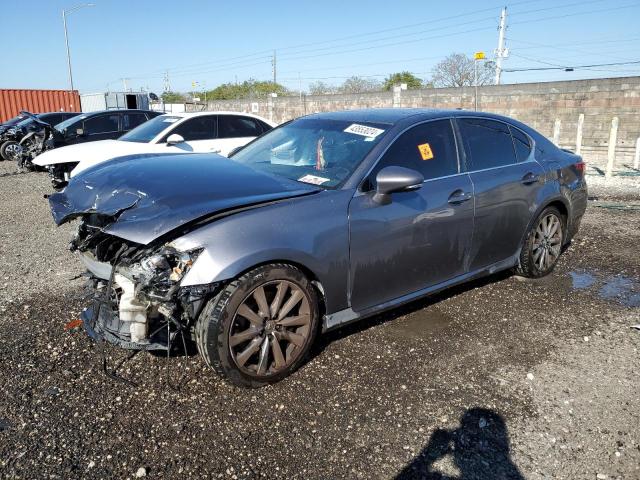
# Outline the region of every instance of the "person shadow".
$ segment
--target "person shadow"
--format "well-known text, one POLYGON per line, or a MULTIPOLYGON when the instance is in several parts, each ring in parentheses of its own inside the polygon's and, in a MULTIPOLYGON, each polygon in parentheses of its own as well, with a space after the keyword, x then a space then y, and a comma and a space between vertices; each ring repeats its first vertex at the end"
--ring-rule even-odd
MULTIPOLYGON (((491 410, 483 408, 471 408, 462 415, 459 428, 450 430, 440 428, 433 432, 427 444, 420 454, 396 476, 396 480, 420 479, 425 480, 524 480, 523 476, 510 457, 509 438, 505 421, 502 416, 491 410), (438 461, 442 460, 444 465, 449 455, 458 472, 454 474, 446 474, 439 471, 438 461)), ((449 463, 449 471, 454 470, 449 463)))

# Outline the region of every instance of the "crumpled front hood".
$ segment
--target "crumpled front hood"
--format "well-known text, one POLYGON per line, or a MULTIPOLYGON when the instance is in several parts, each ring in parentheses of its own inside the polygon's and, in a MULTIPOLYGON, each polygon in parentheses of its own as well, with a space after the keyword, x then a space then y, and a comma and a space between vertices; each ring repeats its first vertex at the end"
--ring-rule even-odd
POLYGON ((147 244, 178 227, 207 216, 247 206, 309 194, 321 190, 316 187, 259 172, 249 167, 215 154, 176 154, 154 155, 149 154, 118 158, 87 170, 72 178, 64 190, 48 197, 55 222, 59 225, 79 216, 92 213, 113 217, 113 221, 103 228, 103 232, 138 243, 147 244))

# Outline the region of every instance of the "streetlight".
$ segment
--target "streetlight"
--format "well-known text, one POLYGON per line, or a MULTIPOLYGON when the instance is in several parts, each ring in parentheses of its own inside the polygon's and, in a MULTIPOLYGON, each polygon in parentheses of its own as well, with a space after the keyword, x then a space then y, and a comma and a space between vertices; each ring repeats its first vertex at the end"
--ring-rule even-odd
POLYGON ((475 111, 479 110, 478 109, 478 89, 477 66, 477 61, 485 59, 485 55, 484 52, 480 51, 474 54, 474 80, 475 98, 474 96, 475 102, 475 111))
POLYGON ((82 8, 87 7, 92 7, 96 5, 92 3, 86 3, 77 5, 67 10, 62 10, 63 23, 64 29, 65 39, 67 58, 68 67, 68 71, 70 86, 70 90, 73 91, 74 89, 72 73, 71 64, 68 36, 66 20, 66 16, 82 8))

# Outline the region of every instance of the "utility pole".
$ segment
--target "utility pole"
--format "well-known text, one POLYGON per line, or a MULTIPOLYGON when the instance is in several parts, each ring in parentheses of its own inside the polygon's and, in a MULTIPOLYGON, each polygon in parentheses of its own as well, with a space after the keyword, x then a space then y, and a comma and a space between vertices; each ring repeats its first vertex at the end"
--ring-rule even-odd
POLYGON ((127 82, 128 78, 122 78, 123 83, 123 87, 125 92, 128 91, 128 87, 127 82))
POLYGON ((277 83, 277 79, 276 60, 276 52, 274 49, 272 59, 272 65, 273 83, 275 84, 277 83))
POLYGON ((163 83, 163 90, 164 92, 168 92, 171 90, 169 78, 169 72, 167 69, 164 74, 163 83))
POLYGON ((73 91, 74 89, 73 78, 72 73, 70 53, 68 37, 66 16, 82 8, 96 6, 91 3, 86 3, 77 5, 67 10, 62 10, 63 25, 67 57, 68 76, 69 78, 70 90, 73 91))
POLYGON ((501 82, 502 64, 502 60, 508 58, 508 48, 505 47, 505 40, 507 8, 504 7, 501 12, 499 29, 498 46, 495 52, 496 59, 495 76, 495 84, 499 85, 501 82))

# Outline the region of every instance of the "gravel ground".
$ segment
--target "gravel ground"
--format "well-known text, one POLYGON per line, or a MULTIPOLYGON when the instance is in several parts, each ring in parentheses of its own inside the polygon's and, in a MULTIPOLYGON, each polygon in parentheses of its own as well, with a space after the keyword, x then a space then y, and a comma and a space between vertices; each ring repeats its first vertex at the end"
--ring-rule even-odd
MULTIPOLYGON (((77 318, 82 305, 79 262, 66 250, 73 226, 54 227, 43 195, 49 191, 46 175, 33 173, 0 178, 0 477, 7 478, 234 478, 479 478, 623 478, 640 479, 639 331, 629 327, 640 322, 640 211, 589 207, 580 233, 549 278, 528 282, 503 273, 324 336, 309 362, 291 377, 274 386, 252 391, 235 388, 220 381, 195 355, 164 358, 143 353, 124 363, 120 373, 138 384, 133 387, 103 376, 100 369, 99 350, 82 331, 64 329, 66 323, 77 318)), ((107 347, 111 360, 124 359, 125 352, 107 347)), ((15 164, 0 164, 0 174, 15 170, 15 164)))

